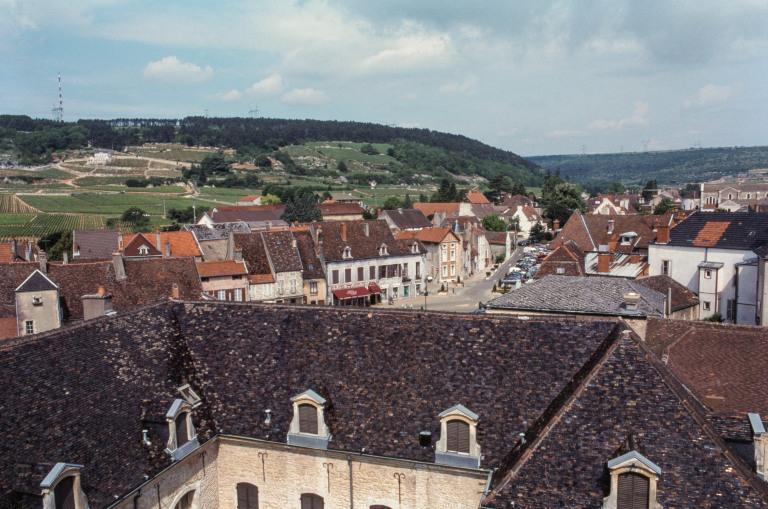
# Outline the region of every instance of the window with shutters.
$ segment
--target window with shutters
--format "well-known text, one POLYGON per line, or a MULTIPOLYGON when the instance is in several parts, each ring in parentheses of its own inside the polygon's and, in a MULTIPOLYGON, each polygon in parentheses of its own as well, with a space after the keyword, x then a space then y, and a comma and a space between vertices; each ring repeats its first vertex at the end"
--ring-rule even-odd
POLYGON ((81 489, 80 472, 82 465, 62 463, 56 463, 43 480, 40 485, 43 491, 43 507, 51 509, 88 509, 88 504, 87 498, 81 489))
POLYGON ((479 420, 479 416, 460 403, 438 414, 441 421, 440 430, 440 437, 435 447, 435 463, 468 468, 480 468, 481 449, 477 441, 477 427, 479 420))
POLYGON ((166 418, 168 423, 168 440, 166 451, 174 461, 182 458, 198 447, 199 443, 197 439, 195 428, 192 419, 192 405, 184 399, 175 399, 170 408, 166 414, 166 418))
POLYGON ((315 494, 307 493, 302 494, 300 499, 301 505, 301 509, 324 509, 324 499, 320 496, 315 494))
POLYGON ((299 405, 299 430, 301 433, 318 434, 317 415, 317 410, 315 406, 310 404, 299 405))
POLYGON ((258 498, 258 488, 250 483, 239 483, 236 485, 237 495, 237 509, 258 509, 259 505, 258 498))
POLYGON ((55 506, 56 509, 76 509, 74 486, 74 476, 68 476, 61 480, 56 486, 54 490, 55 506))
POLYGON ((357 270, 357 281, 364 281, 365 277, 364 276, 364 267, 358 267, 357 270))
POLYGON ((455 452, 469 454, 469 424, 460 420, 452 420, 447 422, 446 426, 447 430, 447 442, 446 449, 451 452, 455 452))
POLYGON ((176 443, 177 447, 180 447, 187 443, 190 439, 188 425, 187 427, 188 416, 188 412, 183 412, 175 419, 176 433, 176 443))
POLYGON ((618 482, 617 509, 648 509, 649 505, 649 479, 641 474, 629 472, 619 475, 618 482))

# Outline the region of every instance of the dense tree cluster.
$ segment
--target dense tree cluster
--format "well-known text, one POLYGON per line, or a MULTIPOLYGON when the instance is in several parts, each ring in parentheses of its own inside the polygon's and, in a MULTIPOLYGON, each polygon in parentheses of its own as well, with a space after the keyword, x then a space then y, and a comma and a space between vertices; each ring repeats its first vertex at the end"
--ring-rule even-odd
POLYGON ((586 210, 586 205, 582 197, 580 188, 574 184, 566 182, 557 175, 548 175, 545 180, 542 190, 541 202, 544 209, 544 216, 551 220, 558 219, 562 225, 565 223, 574 211, 579 210, 583 212, 586 210))

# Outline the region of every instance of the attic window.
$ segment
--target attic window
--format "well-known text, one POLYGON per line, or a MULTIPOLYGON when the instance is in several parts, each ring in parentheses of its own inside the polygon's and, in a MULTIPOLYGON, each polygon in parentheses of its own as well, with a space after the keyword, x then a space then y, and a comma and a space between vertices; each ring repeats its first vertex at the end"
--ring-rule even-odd
POLYGON ((199 446, 199 444, 192 418, 192 406, 187 401, 180 399, 175 399, 167 413, 166 418, 168 425, 168 437, 167 447, 165 452, 169 454, 173 460, 179 460, 187 455, 199 446))
POLYGON ((327 449, 330 438, 330 434, 324 418, 324 413, 326 400, 314 391, 310 389, 290 399, 293 404, 293 416, 287 438, 289 444, 320 449, 327 449))
POLYGON ((467 468, 479 468, 481 453, 476 439, 477 433, 477 426, 479 417, 460 403, 438 414, 441 420, 440 429, 441 429, 440 438, 436 444, 435 463, 467 468))
POLYGON ((387 246, 386 244, 382 244, 379 249, 379 255, 382 256, 386 256, 388 255, 388 251, 387 246))
POLYGON ((148 255, 149 253, 149 248, 145 245, 143 245, 138 248, 139 255, 148 255))
POLYGON ((349 246, 345 246, 343 252, 343 256, 342 254, 343 259, 351 259, 352 257, 351 249, 349 246))
POLYGON ((197 393, 193 390, 189 384, 186 384, 178 388, 178 391, 184 400, 193 408, 195 408, 201 404, 201 399, 197 393))
POLYGON ((657 482, 661 472, 661 468, 634 450, 608 461, 607 465, 611 478, 611 486, 609 495, 604 498, 603 509, 655 509, 660 508, 656 502, 657 482))
POLYGON ((565 269, 562 267, 557 267, 556 270, 556 274, 561 275, 565 274, 565 269))
POLYGON ((418 244, 415 241, 411 246, 411 252, 414 254, 418 254, 419 252, 418 244))
POLYGON ((43 502, 43 507, 54 509, 88 509, 88 500, 81 488, 80 470, 84 467, 81 465, 63 463, 57 463, 49 472, 40 484, 42 490, 43 502))

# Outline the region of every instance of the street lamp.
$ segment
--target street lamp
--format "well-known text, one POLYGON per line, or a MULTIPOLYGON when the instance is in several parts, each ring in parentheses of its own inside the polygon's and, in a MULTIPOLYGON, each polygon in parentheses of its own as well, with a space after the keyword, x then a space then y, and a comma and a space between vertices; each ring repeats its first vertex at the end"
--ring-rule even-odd
POLYGON ((428 290, 428 284, 433 280, 432 276, 428 276, 425 278, 424 293, 424 297, 425 301, 424 308, 425 312, 427 309, 427 298, 429 293, 428 290))

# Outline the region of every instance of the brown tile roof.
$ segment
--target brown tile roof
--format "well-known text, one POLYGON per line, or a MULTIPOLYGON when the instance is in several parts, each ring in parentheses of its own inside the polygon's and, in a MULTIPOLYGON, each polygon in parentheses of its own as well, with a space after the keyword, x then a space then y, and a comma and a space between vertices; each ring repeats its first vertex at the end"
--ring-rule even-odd
POLYGON ((582 214, 576 210, 571 216, 551 244, 553 248, 569 240, 574 241, 582 252, 597 251, 600 245, 608 245, 611 251, 630 252, 636 250, 646 250, 651 242, 655 241, 655 233, 654 229, 656 222, 669 221, 669 216, 621 215, 604 215, 582 214), (637 234, 635 242, 630 246, 626 247, 618 245, 620 235, 628 232, 633 232, 637 234), (613 220, 613 233, 609 233, 609 224, 613 220))
POLYGON ((501 204, 505 207, 515 210, 518 205, 523 205, 534 206, 534 202, 527 196, 516 194, 518 195, 505 196, 501 204))
POLYGON ((646 343, 660 359, 666 355, 668 368, 696 395, 697 399, 715 413, 728 414, 754 412, 759 413, 764 417, 768 416, 768 393, 765 389, 768 360, 768 329, 762 327, 740 326, 697 321, 650 319, 647 326, 646 343))
POLYGON ((17 322, 15 316, 5 316, 0 318, 0 339, 12 338, 17 336, 17 322))
POLYGON ((250 283, 255 284, 263 284, 274 283, 275 281, 274 277, 270 274, 256 274, 252 275, 249 275, 247 279, 250 283))
POLYGON ((466 193, 466 198, 469 203, 476 204, 487 204, 491 203, 482 192, 474 190, 466 193))
POLYGON ((19 262, 27 261, 27 256, 29 253, 30 260, 34 260, 37 254, 38 249, 34 243, 27 241, 10 241, 0 243, 0 264, 19 262))
POLYGON ((73 260, 83 261, 104 260, 108 260, 112 258, 112 254, 118 249, 119 232, 112 230, 97 230, 93 231, 83 230, 75 230, 73 233, 73 260))
POLYGON ((269 222, 276 226, 287 226, 287 223, 281 219, 285 209, 285 205, 280 204, 276 205, 233 206, 217 206, 209 215, 214 222, 220 223, 244 221, 248 223, 254 223, 269 222))
POLYGON ((362 218, 364 211, 360 205, 356 203, 340 202, 325 202, 318 205, 322 216, 347 215, 352 215, 359 216, 362 218))
POLYGON ((444 227, 432 227, 414 231, 402 231, 395 234, 395 238, 401 240, 416 239, 424 243, 434 244, 438 244, 444 241, 447 237, 451 237, 458 242, 459 238, 454 234, 453 234, 450 228, 444 227))
POLYGON ((238 199, 238 201, 245 201, 252 202, 257 200, 260 199, 260 196, 256 195, 248 195, 238 199))
MULTIPOLYGON (((151 243, 151 245, 164 255, 166 243, 170 243, 170 256, 177 257, 200 257, 202 254, 196 239, 193 233, 189 231, 172 231, 170 232, 163 232, 140 234, 151 243)), ((123 243, 127 248, 136 236, 134 235, 123 235, 123 243)))
POLYGON ((388 216, 398 229, 415 229, 429 227, 431 224, 420 210, 416 209, 399 209, 395 210, 384 210, 379 213, 380 218, 384 215, 388 216))
POLYGON ((263 237, 266 249, 273 268, 276 273, 302 271, 302 264, 297 245, 294 239, 294 234, 289 231, 260 232, 259 234, 263 237))
POLYGON ((297 242, 303 268, 303 279, 324 279, 325 277, 321 262, 316 253, 315 246, 310 232, 306 231, 294 231, 293 234, 297 242))
POLYGON ((698 247, 712 247, 716 246, 729 226, 730 226, 730 222, 724 221, 712 221, 706 223, 698 232, 696 236, 693 240, 692 245, 698 247))
POLYGON ((234 238, 235 249, 242 250, 243 260, 246 262, 249 274, 254 275, 264 275, 269 274, 272 278, 272 272, 262 236, 258 233, 241 234, 235 233, 234 238))
POLYGON ((363 259, 380 258, 379 249, 384 243, 390 256, 412 254, 406 242, 399 241, 394 238, 386 222, 382 220, 374 220, 370 221, 338 221, 319 223, 313 223, 313 227, 316 232, 321 231, 319 238, 323 240, 320 250, 326 262, 343 261, 343 249, 347 246, 351 248, 352 259, 363 259), (367 224, 368 230, 368 235, 364 232, 367 224), (342 238, 345 233, 346 241, 342 238))
POLYGON ((140 234, 130 235, 124 241, 122 251, 123 255, 127 257, 138 257, 153 256, 157 257, 162 255, 161 251, 156 246, 155 240, 150 240, 150 234, 138 233, 140 234), (142 253, 142 248, 146 248, 146 253, 142 253))
POLYGON ((679 246, 714 247, 726 249, 753 250, 768 244, 768 213, 738 212, 695 212, 674 226, 670 231, 670 245, 679 246))
POLYGON ((448 203, 426 202, 419 202, 414 204, 414 208, 421 211, 426 217, 433 216, 437 213, 443 213, 449 216, 455 216, 459 215, 460 203, 448 203))
POLYGON ((540 267, 536 275, 537 279, 550 275, 579 276, 585 276, 585 256, 576 243, 572 241, 568 241, 563 243, 550 252, 542 262, 540 267), (558 269, 562 269, 562 273, 558 273, 558 269))
POLYGON ((506 242, 508 233, 506 232, 499 232, 485 231, 484 234, 489 244, 496 245, 502 245, 506 246, 506 242))
POLYGON ((219 277, 241 275, 246 275, 248 272, 244 262, 241 261, 226 260, 222 261, 213 261, 197 262, 196 265, 197 272, 200 277, 219 277))
POLYGON ((662 275, 643 277, 636 279, 637 283, 667 296, 670 289, 672 293, 672 311, 678 311, 700 304, 697 295, 686 287, 668 276, 662 275))

